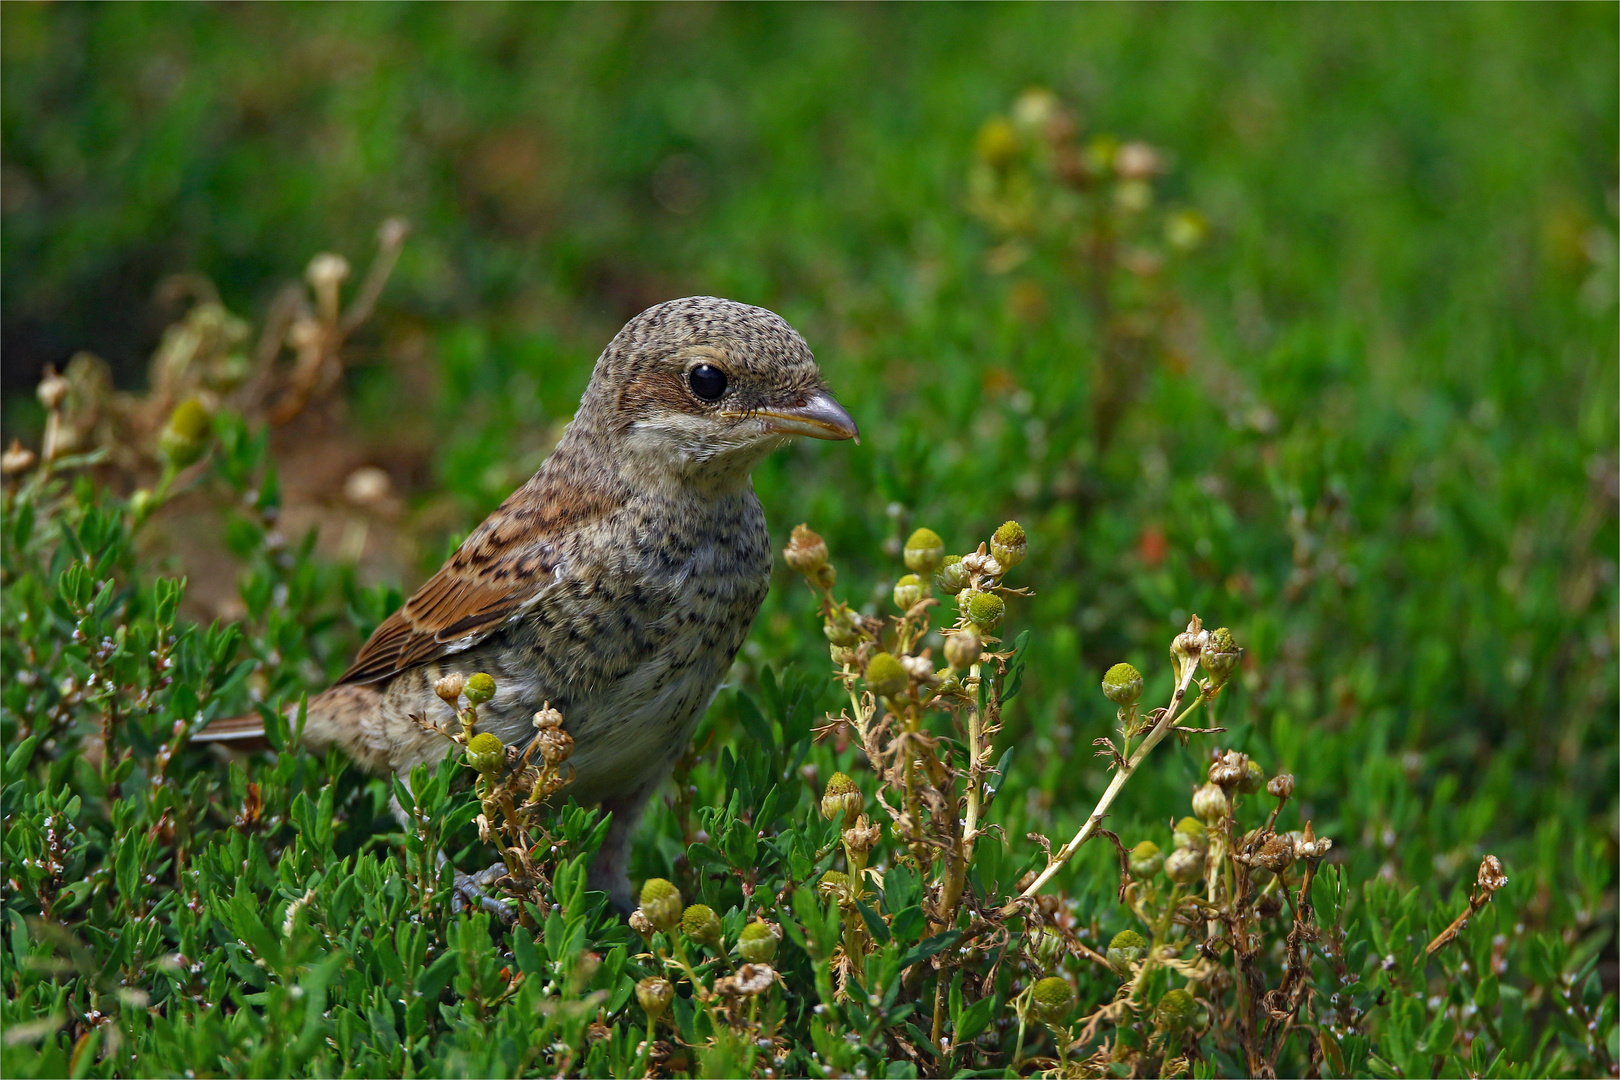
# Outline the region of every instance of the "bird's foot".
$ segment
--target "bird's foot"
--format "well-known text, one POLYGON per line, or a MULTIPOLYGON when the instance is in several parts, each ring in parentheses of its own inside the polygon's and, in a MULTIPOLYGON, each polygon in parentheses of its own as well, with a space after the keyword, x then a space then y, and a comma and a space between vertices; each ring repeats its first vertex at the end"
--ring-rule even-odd
POLYGON ((452 895, 452 911, 458 913, 476 905, 493 914, 507 924, 515 923, 518 914, 511 904, 487 895, 484 890, 509 873, 505 863, 497 863, 475 874, 455 873, 452 895))

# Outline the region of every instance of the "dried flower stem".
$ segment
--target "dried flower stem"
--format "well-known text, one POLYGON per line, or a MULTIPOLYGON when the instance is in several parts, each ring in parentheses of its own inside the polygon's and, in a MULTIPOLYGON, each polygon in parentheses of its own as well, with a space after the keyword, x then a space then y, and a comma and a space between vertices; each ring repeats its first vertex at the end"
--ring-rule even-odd
POLYGON ((1012 915, 1021 903, 1035 896, 1097 830, 1119 792, 1131 778, 1147 755, 1176 725, 1205 700, 1201 693, 1182 709, 1181 705, 1198 670, 1197 663, 1183 664, 1182 677, 1164 714, 1128 760, 1121 765, 1091 813, 1073 838, 1052 855, 1046 868, 1020 895, 1004 905, 1000 912, 1004 917, 1012 915))

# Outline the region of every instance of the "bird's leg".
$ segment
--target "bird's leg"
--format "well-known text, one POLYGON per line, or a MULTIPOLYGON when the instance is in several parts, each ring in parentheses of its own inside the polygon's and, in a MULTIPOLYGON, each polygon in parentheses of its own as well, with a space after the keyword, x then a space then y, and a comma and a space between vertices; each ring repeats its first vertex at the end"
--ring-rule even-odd
POLYGON ((641 785, 624 795, 602 800, 601 809, 612 815, 611 825, 588 872, 587 888, 606 892, 611 902, 621 915, 628 916, 636 907, 627 873, 631 837, 647 802, 657 785, 656 781, 641 785))
MULTIPOLYGON (((517 912, 506 902, 487 896, 483 891, 508 873, 508 869, 502 861, 474 874, 467 874, 455 869, 451 900, 453 912, 460 913, 476 903, 509 925, 517 920, 517 912)), ((389 800, 390 811, 405 831, 414 831, 418 825, 392 794, 389 800)), ((441 868, 451 861, 442 849, 436 852, 436 863, 441 868)), ((408 789, 410 780, 408 774, 403 779, 408 789)))

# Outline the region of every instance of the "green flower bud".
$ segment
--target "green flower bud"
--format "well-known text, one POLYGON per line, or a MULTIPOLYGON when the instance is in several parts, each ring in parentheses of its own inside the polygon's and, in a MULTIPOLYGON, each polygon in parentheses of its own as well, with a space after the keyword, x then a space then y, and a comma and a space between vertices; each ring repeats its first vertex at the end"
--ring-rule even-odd
POLYGON ((1157 844, 1147 839, 1136 845, 1130 852, 1128 862, 1131 873, 1136 877, 1144 879, 1154 877, 1164 866, 1164 856, 1157 844))
POLYGON ((1166 857, 1164 868, 1165 874, 1174 883, 1186 885, 1200 880, 1204 874, 1206 859, 1204 850, 1197 848, 1179 848, 1166 857))
POLYGON ((1105 956, 1109 963, 1118 971, 1123 974, 1131 964, 1141 959, 1147 953, 1147 942, 1140 934, 1132 930, 1124 930, 1115 935, 1108 946, 1105 956))
POLYGON ((182 469, 198 460, 206 450, 212 427, 212 419, 202 404, 195 398, 187 398, 174 409, 159 436, 159 452, 175 470, 182 469))
POLYGON ((828 549, 824 540, 804 524, 800 524, 791 530, 789 546, 783 552, 785 560, 790 567, 814 580, 816 572, 827 565, 828 549))
POLYGON ((817 885, 817 890, 822 896, 837 899, 841 899, 848 894, 850 887, 850 879, 848 875, 842 872, 829 870, 822 875, 817 885))
POLYGON ((745 961, 752 963, 769 963, 777 952, 778 940, 775 934, 765 922, 756 920, 746 925, 740 933, 737 947, 739 953, 745 961))
POLYGON ((826 784, 821 802, 821 809, 825 820, 841 823, 841 828, 848 828, 855 825, 864 807, 864 797, 852 779, 844 772, 835 772, 826 784))
POLYGON ((1244 764, 1244 776, 1239 780, 1238 789, 1243 794, 1254 794, 1261 790, 1265 782, 1264 770, 1252 759, 1246 758, 1244 764))
POLYGON ((906 672, 900 663, 891 653, 879 652, 872 656, 868 662, 865 677, 868 687, 876 694, 882 697, 895 697, 904 693, 908 684, 906 672))
POLYGON ((967 607, 967 615, 974 624, 987 631, 994 631, 1001 622, 1005 611, 1005 604, 1001 597, 995 593, 979 591, 970 597, 967 607))
POLYGON ((1056 1025, 1068 1019, 1072 1009, 1074 998, 1072 989, 1066 980, 1052 975, 1035 982, 1032 993, 1032 1010, 1038 1019, 1044 1023, 1056 1025))
POLYGON ((1192 808, 1195 815, 1208 825, 1212 825, 1224 818, 1228 811, 1228 800, 1223 790, 1212 782, 1202 786, 1196 790, 1192 798, 1192 808))
POLYGON ((990 552, 1001 565, 1004 570, 1009 570, 1014 566, 1023 561, 1027 554, 1027 539, 1025 531, 1018 522, 1009 520, 999 527, 994 533, 990 543, 990 552))
POLYGON ((674 988, 666 979, 654 976, 642 979, 636 985, 636 998, 651 1022, 655 1023, 664 1014, 674 997, 674 988))
POLYGON ((1043 927, 1032 946, 1032 952, 1043 969, 1048 970, 1056 968, 1068 954, 1068 946, 1062 934, 1051 927, 1043 927))
POLYGON ((1173 847, 1178 850, 1187 849, 1206 850, 1208 845, 1207 831, 1202 822, 1192 817, 1184 817, 1176 825, 1173 836, 1173 847))
POLYGON ((709 906, 702 904, 695 904, 687 907, 681 917, 680 923, 683 933, 694 942, 712 947, 718 947, 721 940, 721 926, 719 918, 709 906))
POLYGON ((970 626, 946 637, 944 644, 944 654, 947 662, 953 670, 960 671, 966 670, 979 661, 983 651, 983 643, 977 631, 970 626))
POLYGON ((1102 685, 1103 692, 1110 701, 1122 706, 1129 706, 1139 700, 1143 689, 1143 679, 1139 671, 1130 664, 1121 662, 1114 665, 1105 673, 1102 685))
POLYGON ((901 612, 907 612, 927 595, 926 587, 922 579, 915 574, 906 574, 896 582, 893 591, 893 599, 896 606, 901 612))
POLYGON ((852 646, 860 642, 861 636, 854 615, 848 608, 839 605, 826 619, 823 629, 824 634, 831 645, 844 647, 852 646))
POLYGON ((937 590, 945 595, 956 595, 968 584, 969 578, 968 572, 962 565, 962 556, 946 556, 934 576, 934 583, 937 590))
POLYGON ((931 574, 941 566, 944 558, 944 545, 942 539, 932 530, 925 527, 916 529, 904 545, 903 556, 906 567, 919 575, 931 574))
POLYGON ((682 920, 682 898, 678 889, 666 879, 652 878, 644 883, 640 896, 640 908, 647 921, 657 930, 669 934, 682 920))
POLYGON ((1224 683, 1241 658, 1243 650, 1236 644, 1229 629, 1223 627, 1212 631, 1200 650, 1199 656, 1201 664, 1217 685, 1224 683))
POLYGON ((469 703, 475 706, 481 705, 492 699, 496 692, 496 683, 492 676, 483 672, 479 672, 472 675, 468 678, 463 689, 464 694, 469 703))
POLYGON ((467 745, 467 760, 480 774, 486 777, 498 774, 506 763, 504 744, 494 733, 484 732, 473 736, 467 745))
POLYGON ((1195 1019, 1197 1012, 1197 1002, 1187 990, 1178 988, 1169 991, 1161 998, 1155 1010, 1155 1018, 1160 1028, 1171 1033, 1178 1033, 1186 1029, 1195 1019))

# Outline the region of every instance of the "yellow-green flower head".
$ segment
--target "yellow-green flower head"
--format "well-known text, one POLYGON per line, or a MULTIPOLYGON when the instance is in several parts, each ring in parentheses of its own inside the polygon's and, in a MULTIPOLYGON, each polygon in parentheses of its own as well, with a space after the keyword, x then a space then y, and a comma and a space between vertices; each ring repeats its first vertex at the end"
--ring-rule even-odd
POLYGON ((948 595, 956 595, 968 584, 969 575, 962 563, 962 556, 946 556, 934 576, 934 583, 937 590, 948 595))
POLYGON ((187 398, 174 409, 159 436, 159 451, 175 470, 184 468, 199 459, 207 447, 207 441, 212 429, 212 420, 208 412, 197 398, 187 398))
POLYGON ((1106 952, 1106 958, 1115 969, 1123 973, 1133 962, 1141 959, 1147 953, 1147 943, 1140 934, 1132 930, 1124 930, 1115 935, 1111 941, 1106 952))
POLYGON ((1003 169, 1013 161, 1019 152, 1018 136, 1011 122, 1004 117, 997 116, 985 121, 976 135, 974 145, 977 156, 988 165, 996 169, 1003 169))
POLYGON ((876 694, 883 697, 895 697, 904 693, 908 684, 907 676, 904 668, 894 656, 887 652, 878 652, 868 662, 865 678, 869 688, 876 694))
POLYGON ((1224 627, 1213 630, 1199 652, 1200 663, 1216 683, 1223 683, 1235 667, 1242 655, 1242 650, 1236 643, 1229 629, 1224 627))
POLYGON ((826 784, 821 802, 821 809, 825 820, 839 823, 841 828, 847 828, 855 824, 864 808, 864 797, 853 780, 844 772, 835 772, 826 784))
POLYGON ((1185 989, 1177 988, 1169 991, 1163 996, 1155 1010, 1155 1017, 1160 1027, 1167 1031, 1174 1032, 1182 1031, 1192 1023, 1197 1013, 1197 1003, 1191 994, 1185 989))
POLYGON ((925 527, 916 529, 905 544, 903 551, 904 562, 908 569, 919 575, 931 574, 939 568, 944 560, 944 545, 942 539, 932 530, 925 527))
POLYGON ((486 776, 498 773, 504 767, 506 760, 504 745, 497 735, 486 731, 473 736, 467 745, 467 760, 482 775, 486 776))
POLYGON ((1074 997, 1072 989, 1066 980, 1059 977, 1050 976, 1035 982, 1032 993, 1032 1007, 1038 1019, 1045 1023, 1060 1024, 1068 1018, 1072 1008, 1074 997))
POLYGON ((893 599, 896 606, 901 612, 906 612, 928 594, 922 578, 915 574, 908 574, 901 577, 896 583, 893 590, 893 599))
POLYGON ((1184 817, 1175 826, 1173 840, 1175 849, 1193 849, 1204 850, 1208 845, 1207 831, 1203 823, 1192 817, 1184 817))
POLYGON ((651 878, 644 883, 640 896, 640 908, 645 918, 654 928, 667 934, 681 923, 683 904, 679 890, 668 880, 660 878, 651 878))
POLYGON ((1008 570, 1025 559, 1028 547, 1025 530, 1018 522, 1010 520, 1001 525, 994 533, 990 545, 990 552, 1001 565, 1004 570, 1008 570))
POLYGON ((1164 864, 1164 856, 1157 844, 1149 840, 1143 840, 1130 851, 1128 862, 1132 874, 1139 878, 1151 878, 1161 870, 1164 864))
POLYGON ((650 1020, 655 1021, 664 1014, 674 997, 674 987, 663 977, 652 976, 641 980, 636 985, 636 998, 650 1020))
POLYGON ((989 592, 980 591, 974 593, 969 599, 967 607, 967 615, 974 624, 987 631, 993 631, 1001 623, 1005 609, 1005 603, 999 595, 989 592))
POLYGON ((1103 692, 1110 701, 1122 706, 1129 706, 1140 699, 1143 688, 1143 676, 1132 664, 1122 662, 1112 665, 1105 674, 1102 685, 1103 692))
POLYGON ((496 691, 496 683, 492 676, 487 673, 479 672, 468 677, 463 692, 469 703, 475 706, 480 705, 492 699, 496 691))
POLYGON ((765 922, 756 920, 745 925, 740 933, 737 947, 739 953, 745 961, 752 963, 767 963, 773 959, 777 950, 778 940, 775 934, 765 922))
POLYGON ((977 631, 970 626, 944 638, 944 652, 947 662, 953 670, 964 671, 980 660, 983 650, 983 642, 977 631))
POLYGON ((687 907, 681 916, 680 925, 686 936, 695 942, 717 948, 721 939, 721 925, 718 917, 709 905, 695 904, 687 907))

